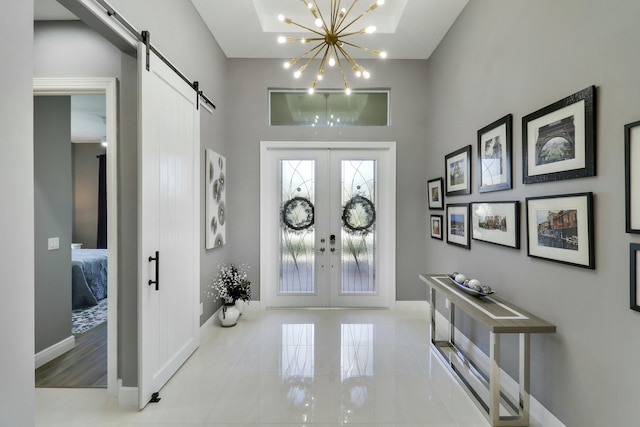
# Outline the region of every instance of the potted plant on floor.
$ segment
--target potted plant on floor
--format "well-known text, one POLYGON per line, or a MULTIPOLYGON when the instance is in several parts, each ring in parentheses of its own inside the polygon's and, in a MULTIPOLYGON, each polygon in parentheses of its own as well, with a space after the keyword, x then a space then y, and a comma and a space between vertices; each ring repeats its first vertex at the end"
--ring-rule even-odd
POLYGON ((251 287, 247 272, 249 268, 246 263, 238 265, 232 263, 219 266, 218 274, 213 282, 212 288, 215 292, 215 301, 219 298, 223 300, 224 304, 219 313, 219 318, 222 325, 226 327, 235 325, 239 316, 242 314, 243 306, 251 300, 251 287))

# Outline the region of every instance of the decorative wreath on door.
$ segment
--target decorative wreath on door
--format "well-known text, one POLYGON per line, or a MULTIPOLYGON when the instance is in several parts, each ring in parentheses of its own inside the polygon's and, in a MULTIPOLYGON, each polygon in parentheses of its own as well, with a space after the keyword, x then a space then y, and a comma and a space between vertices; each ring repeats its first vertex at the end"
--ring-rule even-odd
POLYGON ((348 200, 343 209, 342 221, 345 228, 350 232, 356 234, 361 234, 365 235, 372 231, 376 218, 376 211, 373 202, 364 196, 357 195, 348 200))
POLYGON ((283 205, 282 214, 281 213, 283 223, 289 230, 300 231, 310 228, 314 223, 314 204, 307 198, 298 196, 289 200, 283 205))

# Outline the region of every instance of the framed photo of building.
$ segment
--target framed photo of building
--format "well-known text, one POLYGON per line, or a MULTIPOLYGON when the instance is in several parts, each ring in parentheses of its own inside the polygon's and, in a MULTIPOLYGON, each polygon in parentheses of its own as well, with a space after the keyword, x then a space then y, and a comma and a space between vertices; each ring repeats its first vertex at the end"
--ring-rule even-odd
POLYGON ((544 259, 591 269, 595 268, 594 234, 593 229, 593 193, 584 193, 526 198, 527 232, 527 242, 528 256, 544 259))
POLYGON ((625 193, 626 215, 626 233, 640 233, 640 169, 636 166, 640 164, 640 121, 625 125, 625 193))
POLYGON ((429 209, 444 209, 443 196, 443 179, 444 178, 440 177, 435 179, 429 180, 427 184, 427 191, 428 205, 429 209))
POLYGON ((471 144, 454 152, 450 153, 445 156, 445 168, 446 196, 462 195, 471 193, 471 144))
POLYGON ((510 114, 481 129, 477 133, 477 162, 479 182, 479 193, 503 190, 512 188, 512 159, 511 155, 512 145, 512 115, 510 114))
POLYGON ((439 240, 443 240, 443 232, 442 234, 443 226, 443 215, 430 215, 430 223, 431 237, 439 240))
POLYGON ((523 182, 526 184, 584 177, 596 175, 596 93, 595 86, 591 86, 526 116, 522 118, 523 182))
POLYGON ((470 250, 470 233, 469 204, 447 204, 446 208, 447 228, 447 243, 465 248, 470 250))
POLYGON ((471 211, 472 239, 509 247, 519 249, 520 247, 520 205, 518 201, 510 201, 508 202, 483 202, 471 203, 470 209, 471 211))
POLYGON ((630 246, 630 308, 636 311, 640 311, 640 277, 638 274, 638 267, 640 264, 640 244, 636 243, 631 243, 630 246))

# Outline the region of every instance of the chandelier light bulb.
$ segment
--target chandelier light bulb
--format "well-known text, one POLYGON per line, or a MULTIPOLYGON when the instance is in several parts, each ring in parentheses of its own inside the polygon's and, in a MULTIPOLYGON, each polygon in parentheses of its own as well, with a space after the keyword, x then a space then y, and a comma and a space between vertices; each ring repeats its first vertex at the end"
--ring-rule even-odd
POLYGON ((283 44, 287 41, 285 36, 279 36, 277 39, 277 40, 279 44, 283 44))
POLYGON ((323 22, 321 18, 317 18, 315 21, 315 25, 320 28, 324 27, 323 26, 323 22))
POLYGON ((319 75, 318 73, 316 77, 317 79, 317 80, 321 81, 323 78, 323 74, 319 73, 319 75))
POLYGON ((378 6, 382 6, 385 2, 385 0, 377 0, 377 2, 376 2, 378 6))
POLYGON ((366 27, 365 32, 365 33, 370 34, 375 32, 377 28, 373 25, 366 27))
POLYGON ((386 58, 387 56, 387 52, 383 51, 381 52, 380 52, 379 56, 382 58, 386 58))
POLYGON ((299 77, 303 74, 302 73, 300 70, 296 70, 293 75, 295 79, 301 78, 299 77))
POLYGON ((347 95, 351 95, 352 92, 350 88, 348 86, 345 90, 345 94, 347 95))
POLYGON ((314 89, 313 87, 312 87, 308 89, 308 93, 309 95, 313 95, 315 90, 314 89))
POLYGON ((355 73, 356 77, 358 77, 358 78, 362 76, 362 72, 359 70, 358 69, 355 73))
POLYGON ((282 22, 286 21, 285 20, 285 16, 281 14, 278 15, 278 20, 282 22))
POLYGON ((287 61, 283 63, 283 67, 286 69, 289 69, 291 65, 292 64, 288 61, 287 61))
POLYGON ((302 40, 300 40, 302 44, 304 44, 308 43, 307 39, 303 38, 300 39, 302 40))
POLYGON ((329 59, 328 63, 331 67, 335 66, 336 62, 335 58, 332 55, 329 59))
POLYGON ((370 73, 368 71, 364 71, 362 74, 365 79, 369 79, 370 77, 370 73))

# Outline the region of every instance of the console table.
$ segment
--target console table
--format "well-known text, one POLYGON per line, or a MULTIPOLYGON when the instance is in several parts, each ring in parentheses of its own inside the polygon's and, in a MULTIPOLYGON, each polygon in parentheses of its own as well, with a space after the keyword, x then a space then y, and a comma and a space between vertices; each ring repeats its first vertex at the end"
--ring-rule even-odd
POLYGON ((479 297, 467 294, 452 282, 446 274, 431 274, 423 273, 418 276, 430 287, 431 318, 430 323, 431 346, 465 387, 492 426, 529 426, 530 337, 530 333, 556 333, 555 326, 494 295, 479 297), (463 311, 474 320, 489 330, 490 336, 489 372, 487 376, 456 344, 455 337, 455 306, 463 311), (500 391, 500 336, 505 333, 519 335, 519 401, 515 403, 500 391), (442 294, 448 302, 448 340, 438 340, 436 336, 436 293, 442 294), (500 414, 501 405, 510 414, 505 416, 500 414), (488 395, 488 399, 481 396, 483 392, 488 395), (467 377, 464 376, 463 369, 467 369, 467 377))

